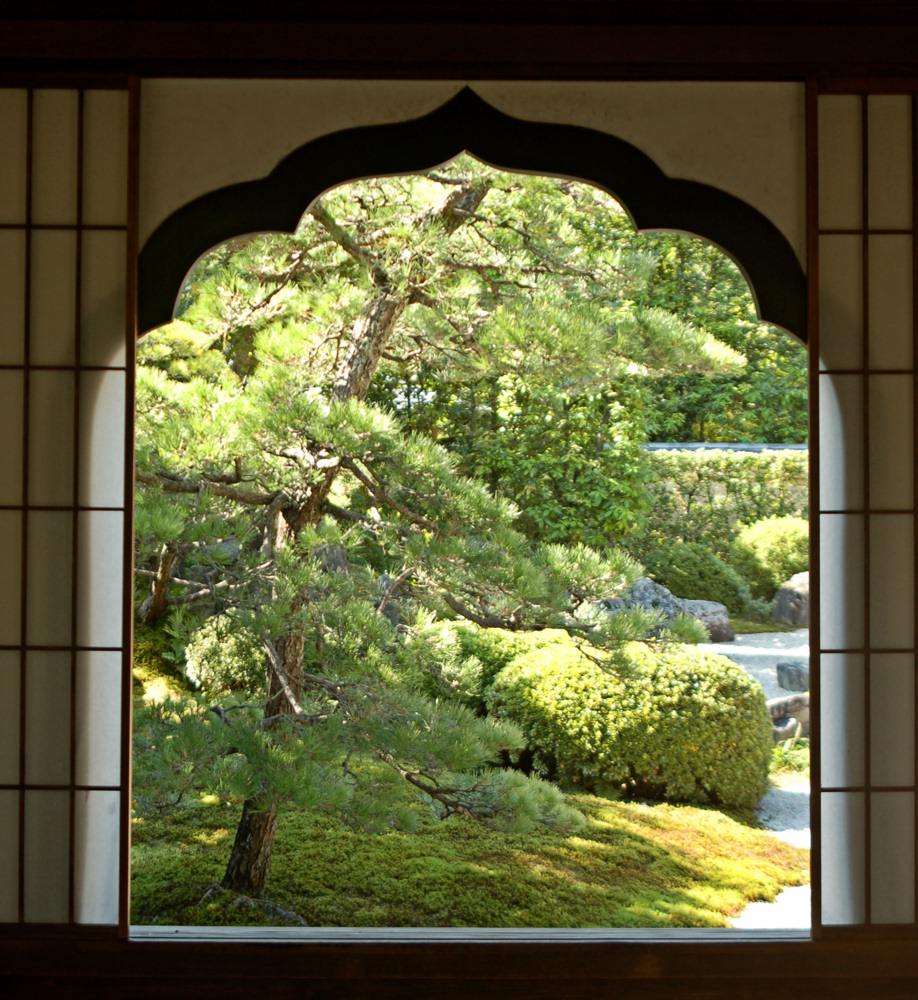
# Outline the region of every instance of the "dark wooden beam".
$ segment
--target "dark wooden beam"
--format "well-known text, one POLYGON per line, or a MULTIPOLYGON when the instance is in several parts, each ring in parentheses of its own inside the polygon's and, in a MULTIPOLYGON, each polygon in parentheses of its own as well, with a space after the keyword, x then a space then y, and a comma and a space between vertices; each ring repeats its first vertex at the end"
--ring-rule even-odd
MULTIPOLYGON (((865 16, 858 24, 834 18, 765 20, 760 5, 753 5, 758 19, 739 20, 724 7, 723 18, 680 22, 675 16, 676 4, 634 4, 646 20, 596 18, 594 5, 577 3, 562 7, 567 18, 535 20, 532 10, 517 22, 461 18, 453 7, 451 21, 324 19, 282 21, 173 19, 20 19, 0 22, 0 70, 6 78, 30 72, 107 73, 112 74, 340 77, 613 79, 620 78, 800 79, 813 76, 912 76, 918 67, 918 4, 894 5, 898 21, 865 16), (669 17, 648 18, 647 9, 669 17)), ((803 6, 821 11, 825 4, 803 6)))

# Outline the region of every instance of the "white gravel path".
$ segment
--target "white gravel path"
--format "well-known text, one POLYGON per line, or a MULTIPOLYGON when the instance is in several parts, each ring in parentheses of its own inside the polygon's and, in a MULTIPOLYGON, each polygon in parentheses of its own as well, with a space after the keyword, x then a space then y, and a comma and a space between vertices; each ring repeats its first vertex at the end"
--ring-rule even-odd
MULTIPOLYGON (((777 685, 777 663, 786 660, 809 660, 808 630, 802 629, 792 632, 739 636, 731 643, 703 644, 698 647, 704 651, 725 655, 737 662, 761 683, 767 699, 789 694, 777 685)), ((793 775, 783 775, 777 778, 757 807, 756 812, 764 827, 786 842, 805 848, 810 848, 809 810, 810 790, 808 777, 793 775)), ((752 929, 810 929, 810 885, 784 889, 772 903, 762 902, 749 904, 732 923, 733 928, 752 929)))

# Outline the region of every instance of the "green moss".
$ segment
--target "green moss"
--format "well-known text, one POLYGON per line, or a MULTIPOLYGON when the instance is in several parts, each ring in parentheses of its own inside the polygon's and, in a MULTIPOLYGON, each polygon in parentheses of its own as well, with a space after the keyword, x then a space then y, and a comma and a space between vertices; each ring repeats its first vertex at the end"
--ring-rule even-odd
POLYGON ((802 626, 774 621, 769 618, 761 619, 753 619, 731 616, 730 621, 733 630, 737 637, 744 635, 764 633, 779 633, 799 631, 802 626))
MULTIPOLYGON (((345 827, 333 817, 292 810, 281 815, 267 897, 305 917, 312 926, 657 927, 722 926, 750 900, 772 899, 782 887, 808 882, 808 854, 717 811, 683 806, 614 802, 579 794, 570 800, 588 819, 585 827, 573 835, 542 827, 520 834, 501 834, 468 819, 428 820, 418 833, 365 834, 345 827)), ((239 808, 201 802, 189 808, 135 824, 132 901, 134 922, 169 924, 273 924, 277 919, 258 911, 234 909, 226 895, 200 903, 208 885, 222 877, 239 808)))

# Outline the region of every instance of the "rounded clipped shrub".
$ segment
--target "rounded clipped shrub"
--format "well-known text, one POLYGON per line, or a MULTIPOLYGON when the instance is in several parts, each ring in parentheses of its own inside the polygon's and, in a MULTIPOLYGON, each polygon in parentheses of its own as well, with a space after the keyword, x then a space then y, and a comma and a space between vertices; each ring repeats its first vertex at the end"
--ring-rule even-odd
POLYGON ((657 582, 671 590, 676 597, 692 600, 702 600, 713 601, 726 606, 731 614, 740 615, 749 611, 752 601, 751 589, 738 571, 702 544, 675 540, 663 544, 644 558, 646 571, 657 582))
POLYGON ((605 655, 603 664, 582 654, 572 643, 535 650, 515 659, 497 676, 488 694, 489 709, 499 716, 510 719, 522 727, 537 770, 557 780, 600 792, 616 788, 630 795, 742 807, 753 807, 764 794, 772 748, 771 723, 761 686, 733 662, 679 643, 657 648, 641 643, 627 643, 605 655))
POLYGON ((250 626, 247 616, 234 613, 214 615, 193 632, 186 648, 186 676, 199 688, 208 693, 220 693, 230 691, 257 692, 263 690, 265 682, 264 650, 260 641, 250 626))
MULTIPOLYGON (((501 629, 480 627, 469 622, 447 621, 440 625, 443 635, 443 641, 454 644, 456 661, 452 686, 458 699, 480 714, 486 712, 485 693, 499 672, 517 657, 532 650, 571 640, 563 630, 546 630, 524 633, 516 633, 501 629)), ((442 692, 427 690, 427 695, 436 696, 442 692)))
POLYGON ((771 599, 781 584, 795 574, 808 569, 808 523, 805 519, 792 517, 781 517, 764 519, 741 529, 731 546, 730 561, 734 568, 748 581, 755 596, 767 599, 771 599))

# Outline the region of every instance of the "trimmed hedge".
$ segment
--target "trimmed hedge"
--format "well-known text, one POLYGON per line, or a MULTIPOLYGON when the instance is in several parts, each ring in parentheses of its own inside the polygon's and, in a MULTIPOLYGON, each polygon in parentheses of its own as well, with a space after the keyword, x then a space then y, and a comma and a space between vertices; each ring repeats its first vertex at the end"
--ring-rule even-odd
POLYGON ((488 694, 489 710, 522 726, 538 772, 589 790, 621 789, 630 795, 752 808, 764 794, 772 748, 771 723, 761 686, 731 661, 681 644, 654 648, 642 643, 628 643, 606 655, 603 666, 570 643, 548 646, 519 656, 498 674, 488 694))
MULTIPOLYGON (((486 714, 486 693, 497 675, 514 659, 533 650, 571 641, 566 631, 554 629, 527 633, 515 633, 495 628, 483 628, 467 622, 449 621, 441 624, 446 639, 455 643, 456 664, 453 668, 454 676, 442 679, 450 681, 454 696, 481 715, 486 714)), ((434 687, 424 690, 431 697, 442 695, 443 691, 434 687)))
POLYGON ((634 545, 636 555, 643 560, 654 544, 670 539, 701 543, 721 556, 726 556, 731 542, 741 527, 766 518, 788 516, 808 518, 808 451, 778 450, 759 452, 736 452, 724 450, 661 450, 645 452, 646 463, 654 475, 647 487, 652 495, 652 505, 647 517, 646 543, 642 549, 634 545))
POLYGON ((748 584, 737 571, 702 544, 672 541, 662 545, 648 554, 645 560, 645 567, 652 578, 673 592, 676 597, 688 599, 713 601, 725 605, 731 614, 740 615, 750 612, 752 605, 752 595, 748 584))
POLYGON ((808 522, 800 518, 782 517, 762 520, 743 528, 731 545, 730 562, 748 581, 754 594, 765 599, 771 599, 780 585, 793 575, 807 569, 809 563, 808 540, 808 522))

